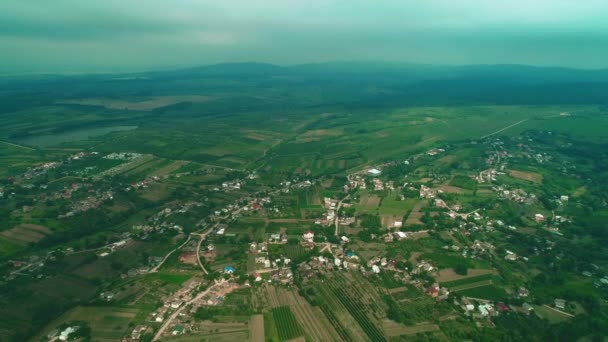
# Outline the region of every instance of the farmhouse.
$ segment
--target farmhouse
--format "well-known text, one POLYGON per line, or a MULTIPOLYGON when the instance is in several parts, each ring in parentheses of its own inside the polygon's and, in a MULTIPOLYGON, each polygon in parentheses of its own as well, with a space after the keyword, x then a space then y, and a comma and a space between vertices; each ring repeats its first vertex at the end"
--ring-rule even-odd
POLYGON ((537 223, 541 223, 545 221, 545 217, 542 214, 538 213, 536 214, 535 214, 534 218, 537 223))
POLYGON ((398 240, 403 240, 407 238, 407 233, 400 231, 396 232, 394 234, 398 240))
POLYGON ((306 231, 303 235, 302 237, 305 241, 309 242, 313 242, 314 236, 315 236, 314 232, 310 231, 306 231))
POLYGON ((554 300, 554 304, 557 309, 564 310, 566 305, 566 301, 564 299, 560 299, 558 298, 554 300))

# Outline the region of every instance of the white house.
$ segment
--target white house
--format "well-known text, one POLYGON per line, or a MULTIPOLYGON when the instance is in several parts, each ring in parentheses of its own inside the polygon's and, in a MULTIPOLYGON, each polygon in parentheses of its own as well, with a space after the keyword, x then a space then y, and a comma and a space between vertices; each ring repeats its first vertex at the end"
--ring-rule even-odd
POLYGON ((303 235, 303 239, 307 241, 313 241, 314 237, 314 232, 310 231, 306 231, 303 235))
POLYGON ((381 174, 381 171, 375 168, 372 168, 367 171, 368 174, 373 176, 377 176, 381 174))
POLYGON ((403 239, 407 238, 407 234, 404 232, 399 231, 395 233, 395 234, 399 240, 403 240, 403 239))

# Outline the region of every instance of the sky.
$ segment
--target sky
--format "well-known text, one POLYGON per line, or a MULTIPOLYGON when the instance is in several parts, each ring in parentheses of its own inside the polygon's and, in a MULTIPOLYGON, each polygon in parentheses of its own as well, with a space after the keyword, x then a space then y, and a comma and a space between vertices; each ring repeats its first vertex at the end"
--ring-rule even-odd
POLYGON ((136 71, 155 69, 167 69, 226 62, 262 62, 283 65, 340 61, 382 61, 452 65, 475 64, 523 64, 545 66, 562 66, 591 69, 608 67, 608 0, 287 0, 212 0, 1 0, 0 5, 0 73, 136 71))

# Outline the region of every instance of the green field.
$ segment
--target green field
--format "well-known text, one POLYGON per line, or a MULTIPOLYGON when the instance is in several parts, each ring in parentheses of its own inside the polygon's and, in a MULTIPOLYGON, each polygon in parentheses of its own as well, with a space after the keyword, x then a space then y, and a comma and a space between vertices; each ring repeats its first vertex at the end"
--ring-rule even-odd
POLYGON ((47 333, 59 325, 73 321, 84 321, 88 323, 91 329, 91 336, 93 340, 104 342, 120 340, 127 332, 129 328, 129 324, 137 314, 138 310, 130 308, 108 307, 87 307, 79 306, 69 311, 51 323, 48 327, 43 330, 43 334, 47 333))
POLYGON ((290 309, 286 306, 285 306, 272 309, 272 316, 277 328, 280 341, 286 341, 303 335, 304 333, 290 309))
POLYGON ((489 300, 498 301, 504 300, 507 296, 506 292, 501 288, 494 285, 483 285, 481 286, 467 289, 458 291, 460 295, 469 297, 485 299, 489 300))

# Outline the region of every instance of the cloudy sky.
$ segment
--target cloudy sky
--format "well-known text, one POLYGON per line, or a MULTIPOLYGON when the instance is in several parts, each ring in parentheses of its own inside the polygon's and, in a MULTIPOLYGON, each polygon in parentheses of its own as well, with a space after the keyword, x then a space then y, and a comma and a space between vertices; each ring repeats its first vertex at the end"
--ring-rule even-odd
POLYGON ((286 64, 332 61, 396 61, 435 64, 496 64, 501 63, 600 68, 608 66, 608 0, 277 0, 213 0, 0 0, 0 72, 92 72, 137 70, 181 67, 213 63, 253 61, 286 64))

